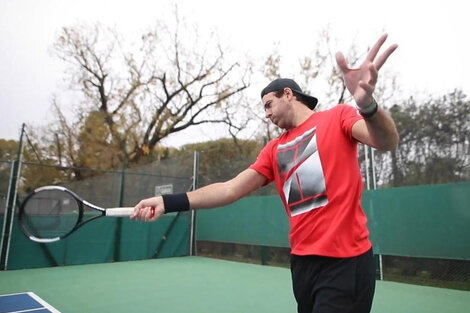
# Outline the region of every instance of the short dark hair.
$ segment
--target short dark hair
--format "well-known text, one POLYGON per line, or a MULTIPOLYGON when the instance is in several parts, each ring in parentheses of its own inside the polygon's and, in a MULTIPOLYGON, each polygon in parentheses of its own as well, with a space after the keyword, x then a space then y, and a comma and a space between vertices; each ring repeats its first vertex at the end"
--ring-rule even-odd
POLYGON ((275 91, 274 96, 278 98, 281 98, 283 96, 284 92, 284 90, 277 90, 279 91, 275 91))

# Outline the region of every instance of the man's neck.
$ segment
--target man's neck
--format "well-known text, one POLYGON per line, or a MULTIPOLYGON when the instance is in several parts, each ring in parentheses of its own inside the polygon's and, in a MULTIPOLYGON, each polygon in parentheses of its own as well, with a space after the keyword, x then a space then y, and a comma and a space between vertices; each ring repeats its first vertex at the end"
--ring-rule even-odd
POLYGON ((291 128, 295 128, 301 125, 302 124, 314 114, 314 111, 310 109, 306 106, 302 104, 302 106, 301 107, 297 107, 296 111, 294 111, 293 124, 292 123, 293 127, 291 128))

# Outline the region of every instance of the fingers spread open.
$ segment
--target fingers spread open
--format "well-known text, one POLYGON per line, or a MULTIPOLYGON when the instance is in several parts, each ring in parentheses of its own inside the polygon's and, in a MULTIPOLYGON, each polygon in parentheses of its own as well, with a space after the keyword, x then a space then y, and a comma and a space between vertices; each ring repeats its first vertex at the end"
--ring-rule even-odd
POLYGON ((384 33, 374 45, 369 52, 366 58, 366 60, 370 61, 371 62, 374 60, 379 51, 381 47, 385 41, 388 35, 384 33))
POLYGON ((335 56, 336 57, 336 61, 340 69, 343 73, 350 69, 349 68, 349 67, 346 60, 344 56, 341 52, 337 52, 335 56))
POLYGON ((378 72, 375 65, 371 63, 370 63, 368 67, 370 75, 369 81, 367 83, 374 86, 377 82, 378 72))
POLYGON ((390 55, 397 49, 398 45, 396 43, 385 50, 377 59, 375 63, 375 66, 378 71, 384 64, 390 55))

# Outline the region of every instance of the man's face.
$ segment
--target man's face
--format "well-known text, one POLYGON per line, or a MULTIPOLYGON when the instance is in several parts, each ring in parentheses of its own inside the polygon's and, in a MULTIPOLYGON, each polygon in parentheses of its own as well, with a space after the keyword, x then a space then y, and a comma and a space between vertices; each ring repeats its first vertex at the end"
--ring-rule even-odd
POLYGON ((265 114, 266 118, 268 118, 277 126, 281 128, 286 129, 290 128, 288 121, 288 112, 289 104, 286 92, 279 98, 275 96, 275 92, 271 92, 263 96, 262 101, 264 106, 265 114))

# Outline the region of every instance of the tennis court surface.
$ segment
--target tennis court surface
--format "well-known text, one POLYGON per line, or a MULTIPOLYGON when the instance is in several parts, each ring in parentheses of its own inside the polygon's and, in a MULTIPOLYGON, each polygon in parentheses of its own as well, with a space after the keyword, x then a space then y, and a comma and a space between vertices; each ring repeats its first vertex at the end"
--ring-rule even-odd
MULTIPOLYGON (((53 308, 62 313, 126 312, 205 313, 296 312, 295 301, 292 294, 289 269, 198 257, 177 257, 171 258, 101 264, 4 271, 0 273, 0 294, 5 295, 31 292, 53 308)), ((470 306, 470 292, 404 284, 382 281, 378 281, 372 313, 417 313, 421 312, 434 313, 468 313, 470 306)), ((16 312, 7 308, 0 303, 0 313, 16 312)))

